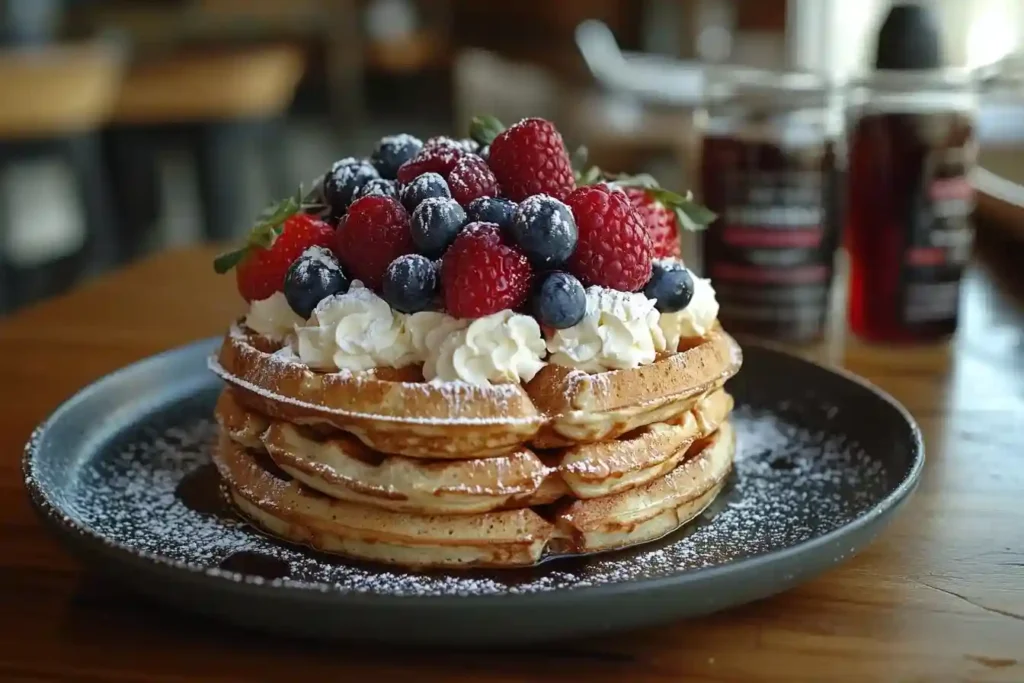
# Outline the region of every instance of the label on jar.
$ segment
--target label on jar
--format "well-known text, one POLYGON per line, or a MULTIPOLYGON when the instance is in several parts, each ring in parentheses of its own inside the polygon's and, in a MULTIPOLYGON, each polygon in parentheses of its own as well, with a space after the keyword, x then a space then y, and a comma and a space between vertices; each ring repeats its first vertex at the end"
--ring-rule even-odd
POLYGON ((974 192, 966 173, 965 148, 947 148, 934 151, 927 160, 920 184, 909 207, 906 239, 902 262, 901 283, 902 298, 900 310, 903 322, 910 325, 924 323, 955 322, 958 310, 961 278, 971 253, 973 234, 969 219, 974 207, 974 192))
POLYGON ((713 281, 721 307, 720 318, 729 329, 782 339, 808 339, 820 335, 823 329, 830 295, 836 234, 834 208, 835 176, 819 171, 821 158, 819 153, 811 164, 783 164, 774 168, 742 167, 725 170, 715 181, 720 191, 705 193, 705 197, 718 199, 711 208, 719 213, 719 219, 705 234, 705 272, 713 281))

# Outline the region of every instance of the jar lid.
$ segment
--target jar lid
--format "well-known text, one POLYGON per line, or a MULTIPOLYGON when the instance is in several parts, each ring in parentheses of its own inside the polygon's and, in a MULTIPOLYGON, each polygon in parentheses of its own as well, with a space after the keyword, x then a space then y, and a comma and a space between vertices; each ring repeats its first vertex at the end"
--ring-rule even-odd
POLYGON ((878 33, 876 48, 875 68, 881 70, 927 70, 940 68, 944 62, 942 51, 938 18, 930 5, 914 2, 898 2, 891 7, 878 33))

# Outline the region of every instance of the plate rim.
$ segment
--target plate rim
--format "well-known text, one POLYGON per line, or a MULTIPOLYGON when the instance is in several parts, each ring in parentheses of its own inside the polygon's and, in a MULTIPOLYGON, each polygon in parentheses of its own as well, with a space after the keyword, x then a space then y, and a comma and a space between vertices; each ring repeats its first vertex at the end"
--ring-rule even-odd
MULTIPOLYGON (((100 550, 113 560, 141 565, 152 571, 185 576, 214 590, 249 593, 256 592, 263 598, 286 598, 328 600, 352 607, 434 607, 471 606, 475 608, 512 603, 525 607, 535 603, 568 603, 652 592, 715 580, 812 555, 821 548, 873 524, 877 518, 896 511, 916 489, 926 459, 925 446, 920 427, 907 408, 879 386, 847 369, 818 362, 761 341, 746 341, 743 348, 756 347, 765 352, 783 356, 839 376, 867 390, 896 410, 910 428, 914 460, 903 479, 882 499, 852 520, 828 532, 778 550, 713 566, 681 570, 677 573, 560 590, 521 593, 402 595, 356 591, 328 583, 265 578, 212 567, 201 567, 148 551, 138 549, 105 536, 65 514, 40 484, 34 473, 34 465, 45 433, 68 412, 122 376, 138 371, 140 367, 158 364, 171 356, 186 356, 208 346, 212 351, 223 336, 213 336, 175 347, 132 362, 89 383, 64 400, 32 432, 24 447, 21 462, 22 478, 33 508, 61 533, 91 544, 90 550, 100 550)), ((391 566, 390 571, 401 572, 401 568, 391 566)))

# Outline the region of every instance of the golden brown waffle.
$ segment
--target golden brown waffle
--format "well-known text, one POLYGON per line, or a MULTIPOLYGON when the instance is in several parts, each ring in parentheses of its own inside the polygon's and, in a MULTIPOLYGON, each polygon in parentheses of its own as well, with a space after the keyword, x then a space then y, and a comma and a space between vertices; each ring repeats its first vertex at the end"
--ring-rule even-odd
POLYGON ((525 447, 505 455, 479 459, 433 461, 376 453, 343 431, 324 437, 290 423, 266 418, 243 408, 234 398, 234 391, 226 388, 218 403, 215 416, 226 434, 244 447, 267 452, 276 465, 297 481, 334 498, 420 514, 467 514, 550 503, 566 495, 584 499, 601 497, 638 487, 669 472, 681 461, 694 441, 711 435, 728 416, 734 401, 723 389, 703 397, 673 423, 652 424, 616 440, 545 452, 540 456, 525 447))
POLYGON ((731 427, 726 421, 713 435, 694 444, 681 464, 664 476, 609 497, 557 504, 547 520, 530 507, 468 515, 419 515, 335 499, 301 485, 260 456, 222 433, 214 460, 237 507, 258 525, 284 539, 352 557, 413 567, 466 566, 510 567, 535 564, 546 554, 595 552, 639 544, 667 534, 698 515, 718 494, 730 469, 735 445, 731 427))
POLYGON ((477 458, 510 453, 528 444, 541 449, 610 440, 648 424, 668 421, 692 408, 694 400, 718 388, 740 368, 742 357, 738 344, 719 328, 691 348, 664 356, 651 365, 591 375, 549 365, 526 385, 502 384, 480 387, 463 383, 424 383, 418 369, 323 373, 312 370, 257 335, 235 325, 225 338, 217 358, 210 367, 237 391, 238 401, 251 411, 295 424, 328 425, 348 432, 375 451, 421 458, 477 458))

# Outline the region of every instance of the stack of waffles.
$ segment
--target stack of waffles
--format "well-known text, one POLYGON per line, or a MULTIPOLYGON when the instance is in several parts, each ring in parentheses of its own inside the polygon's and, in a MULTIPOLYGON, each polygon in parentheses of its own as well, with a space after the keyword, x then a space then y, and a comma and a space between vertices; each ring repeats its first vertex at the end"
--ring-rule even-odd
POLYGON ((214 460, 233 503, 244 516, 272 535, 329 553, 412 568, 472 566, 505 567, 530 566, 548 557, 619 549, 660 539, 695 518, 717 497, 731 470, 736 441, 728 419, 734 404, 724 385, 741 368, 741 349, 716 321, 717 305, 710 283, 687 270, 678 253, 678 233, 686 200, 655 186, 586 181, 569 171, 560 137, 544 137, 551 124, 530 119, 474 142, 384 138, 369 160, 344 159, 327 173, 312 208, 299 201, 279 205, 257 225, 245 248, 218 261, 221 271, 233 267, 249 312, 233 323, 209 366, 225 383, 215 410, 220 432, 214 460), (432 202, 429 193, 442 186, 448 197, 432 202))

